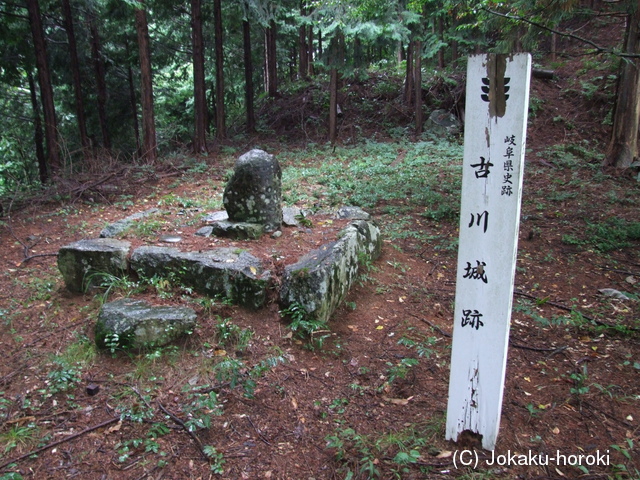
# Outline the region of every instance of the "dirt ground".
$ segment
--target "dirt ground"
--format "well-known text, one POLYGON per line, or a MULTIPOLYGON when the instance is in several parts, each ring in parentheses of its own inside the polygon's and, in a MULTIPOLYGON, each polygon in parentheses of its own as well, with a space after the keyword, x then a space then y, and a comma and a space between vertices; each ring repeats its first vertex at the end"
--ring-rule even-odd
MULTIPOLYGON (((63 245, 79 239, 96 237, 104 224, 145 209, 170 194, 183 199, 216 186, 219 193, 235 155, 211 156, 207 173, 187 177, 178 169, 157 173, 155 180, 128 178, 129 206, 83 196, 67 202, 35 202, 2 219, 0 258, 4 271, 0 278, 0 352, 0 478, 37 478, 138 479, 227 478, 232 479, 445 478, 640 478, 640 309, 640 254, 638 242, 603 254, 583 240, 590 221, 615 218, 637 221, 638 185, 632 175, 601 171, 595 159, 577 155, 577 163, 564 162, 549 145, 583 145, 585 139, 604 150, 607 131, 597 99, 589 102, 571 92, 576 70, 565 63, 555 81, 533 79, 532 96, 541 103, 529 129, 514 303, 502 417, 495 455, 551 455, 545 466, 515 456, 509 465, 491 464, 492 453, 478 449, 472 436, 456 445, 444 439, 457 252, 414 240, 386 240, 382 255, 354 288, 331 320, 329 338, 315 350, 291 335, 275 301, 277 284, 265 309, 253 312, 219 302, 211 306, 182 290, 161 298, 159 288, 148 287, 134 296, 168 304, 187 304, 199 312, 199 326, 191 336, 157 353, 96 352, 90 345, 99 304, 94 291, 82 296, 67 292, 57 271, 55 253, 63 245), (239 376, 244 382, 251 374, 250 367, 273 355, 285 360, 253 378, 252 391, 215 378, 216 356, 243 361, 239 376), (245 350, 229 351, 220 334, 219 321, 226 318, 254 334, 245 350), (212 424, 188 433, 184 423, 196 413, 190 408, 206 389, 216 393, 221 406, 198 406, 212 424), (479 454, 477 468, 461 464, 469 458, 459 456, 464 449, 479 454), (60 358, 75 358, 80 371, 60 368, 60 358), (606 296, 602 288, 628 292, 626 301, 606 296), (91 384, 100 388, 94 396, 86 391, 91 384), (70 345, 83 354, 71 357, 70 345)), ((272 262, 275 270, 330 238, 340 225, 317 219, 313 228, 285 227, 281 239, 232 243, 272 262)), ((197 225, 186 225, 179 230, 189 248, 202 249, 226 242, 191 237, 197 225)), ((428 224, 442 237, 456 239, 457 221, 428 224)), ((381 210, 371 212, 383 227, 386 220, 381 210)), ((173 211, 189 217, 189 206, 173 211)), ((154 242, 143 235, 135 241, 154 242)))

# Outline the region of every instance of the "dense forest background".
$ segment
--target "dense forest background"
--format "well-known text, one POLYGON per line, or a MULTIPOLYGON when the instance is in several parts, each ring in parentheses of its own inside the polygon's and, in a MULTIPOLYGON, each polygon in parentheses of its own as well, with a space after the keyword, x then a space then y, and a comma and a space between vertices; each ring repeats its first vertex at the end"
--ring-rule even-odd
MULTIPOLYGON (((618 101, 605 120, 612 130, 605 164, 628 168, 637 156, 639 22, 638 1, 556 0, 528 1, 378 0, 320 1, 302 0, 184 1, 146 0, 28 0, 0 3, 0 109, 0 197, 82 171, 104 171, 122 163, 154 164, 163 156, 188 149, 198 154, 213 152, 225 143, 256 133, 273 135, 275 112, 268 106, 278 99, 304 91, 295 107, 305 136, 314 140, 338 141, 343 88, 374 75, 400 80, 402 95, 392 90, 391 97, 413 118, 397 120, 420 135, 424 121, 425 99, 464 118, 464 71, 466 55, 481 52, 533 52, 535 59, 561 56, 563 42, 584 44, 586 55, 605 55, 612 69, 604 78, 618 101), (624 43, 611 47, 592 37, 584 21, 604 22, 617 17, 627 17, 624 43)), ((383 81, 378 83, 379 99, 389 94, 383 81)))

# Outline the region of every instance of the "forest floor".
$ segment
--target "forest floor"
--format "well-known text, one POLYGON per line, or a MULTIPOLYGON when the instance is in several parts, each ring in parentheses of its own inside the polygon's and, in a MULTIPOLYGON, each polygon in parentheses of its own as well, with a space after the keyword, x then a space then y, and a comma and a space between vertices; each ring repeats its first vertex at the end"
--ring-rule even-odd
MULTIPOLYGON (((417 143, 426 149, 446 144, 427 136, 417 140, 397 137, 398 129, 377 127, 377 142, 356 141, 333 148, 310 142, 309 133, 300 133, 296 142, 275 141, 286 135, 275 127, 271 140, 254 138, 228 145, 208 157, 172 159, 156 170, 126 168, 127 176, 98 176, 77 183, 66 201, 34 201, 2 219, 0 259, 4 267, 0 280, 0 403, 0 478, 174 479, 219 478, 241 479, 442 478, 640 478, 640 262, 638 213, 640 186, 630 174, 601 170, 611 89, 605 57, 558 60, 555 80, 533 80, 514 303, 501 425, 495 455, 549 455, 547 465, 514 464, 491 464, 492 453, 478 449, 472 438, 457 445, 444 439, 455 284, 458 193, 454 177, 461 160, 460 138, 450 140, 451 158, 412 172, 412 177, 438 192, 439 204, 412 203, 409 198, 371 197, 362 202, 381 226, 385 239, 382 257, 363 270, 360 280, 331 320, 327 338, 300 339, 292 335, 275 302, 277 285, 266 308, 255 313, 220 301, 208 301, 183 288, 158 281, 124 280, 105 291, 76 295, 66 291, 54 257, 60 247, 83 238, 95 238, 106 224, 157 205, 166 213, 125 234, 124 238, 155 245, 160 234, 178 233, 188 240, 178 247, 200 249, 226 243, 192 238, 201 214, 220 206, 225 177, 238 155, 255 145, 277 155, 285 173, 285 200, 303 207, 328 207, 350 202, 348 180, 329 168, 333 164, 348 170, 373 151, 382 152, 391 171, 413 170, 411 152, 417 143), (95 319, 107 292, 109 301, 125 294, 157 303, 189 305, 198 312, 198 328, 182 341, 150 352, 100 352, 92 344, 95 319), (478 453, 478 466, 462 466, 459 452, 466 448, 478 453), (623 292, 625 299, 605 295, 603 288, 623 292), (333 185, 316 172, 332 172, 333 185), (86 392, 89 385, 100 386, 95 396, 86 392)), ((276 269, 296 260, 301 248, 315 248, 334 234, 331 221, 311 218, 313 226, 284 228, 281 239, 232 243, 273 262, 276 269)), ((349 117, 350 130, 372 139, 376 119, 364 112, 349 117)), ((346 91, 372 92, 378 84, 374 77, 346 91)), ((296 102, 285 96, 292 119, 278 125, 293 127, 296 102)))

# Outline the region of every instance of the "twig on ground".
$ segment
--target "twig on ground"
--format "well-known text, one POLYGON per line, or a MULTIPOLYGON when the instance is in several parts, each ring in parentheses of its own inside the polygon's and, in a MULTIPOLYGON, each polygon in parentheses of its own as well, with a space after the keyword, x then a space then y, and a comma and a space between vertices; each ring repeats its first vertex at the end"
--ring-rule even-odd
POLYGON ((27 256, 20 262, 20 266, 25 263, 26 263, 35 258, 42 257, 57 257, 59 253, 55 252, 57 253, 38 254, 27 256))
POLYGON ((0 469, 4 469, 8 465, 18 462, 33 455, 36 455, 42 452, 91 432, 98 429, 120 421, 120 417, 115 417, 88 428, 82 431, 46 445, 37 449, 10 460, 0 465, 0 469))
POLYGON ((427 324, 439 333, 444 336, 450 338, 452 337, 452 335, 430 321, 422 317, 410 313, 410 315, 427 324))
MULTIPOLYGON (((515 290, 513 294, 517 295, 534 300, 541 305, 550 305, 559 309, 571 312, 575 311, 574 307, 570 307, 555 302, 542 299, 526 293, 519 290, 515 290)), ((610 323, 599 320, 581 313, 580 314, 583 318, 597 325, 602 326, 609 328, 617 328, 618 326, 610 323)), ((633 331, 640 331, 640 328, 628 326, 623 327, 633 331)))
POLYGON ((260 431, 255 425, 251 419, 249 415, 246 416, 246 417, 248 421, 260 438, 264 443, 270 446, 272 446, 272 445, 264 436, 260 431))
POLYGON ((204 448, 200 440, 186 425, 181 419, 171 412, 169 411, 158 401, 158 405, 161 410, 166 414, 176 423, 183 428, 188 435, 193 439, 196 444, 203 458, 208 461, 209 459, 204 450, 204 448))

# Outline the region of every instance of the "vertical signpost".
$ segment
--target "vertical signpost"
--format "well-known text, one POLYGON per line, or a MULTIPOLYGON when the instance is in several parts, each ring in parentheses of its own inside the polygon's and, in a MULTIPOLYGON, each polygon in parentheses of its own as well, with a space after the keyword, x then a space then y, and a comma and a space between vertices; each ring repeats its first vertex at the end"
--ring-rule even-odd
POLYGON ((466 431, 481 435, 483 449, 494 450, 498 433, 503 395, 514 280, 522 186, 531 64, 530 54, 499 55, 489 54, 468 57, 462 193, 452 353, 446 428, 446 439, 457 441, 459 434, 466 431))

